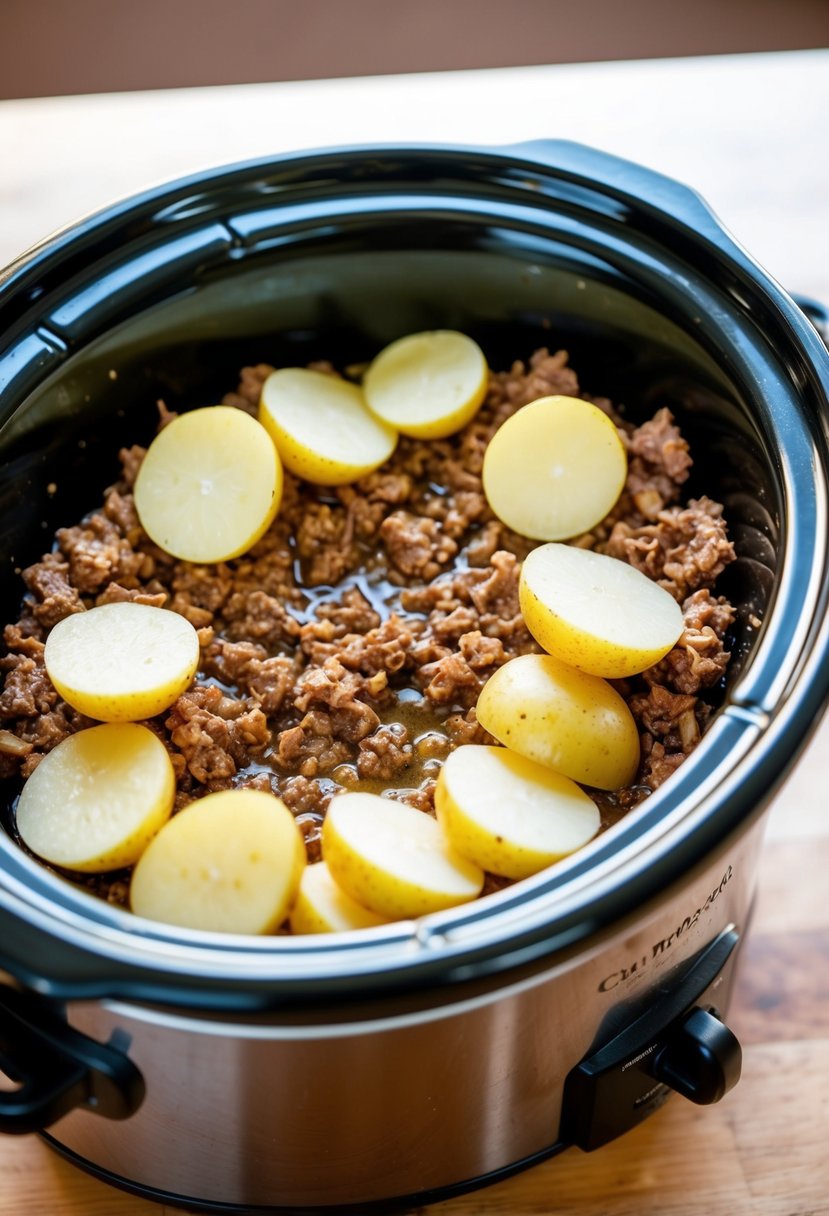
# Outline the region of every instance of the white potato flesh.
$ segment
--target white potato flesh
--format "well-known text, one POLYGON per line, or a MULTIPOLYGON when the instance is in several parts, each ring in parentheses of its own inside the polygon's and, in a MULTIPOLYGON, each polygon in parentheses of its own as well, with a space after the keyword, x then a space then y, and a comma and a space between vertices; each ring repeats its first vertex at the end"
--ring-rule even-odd
POLYGON ((185 413, 166 425, 153 440, 141 465, 134 488, 135 505, 142 526, 156 544, 177 558, 198 563, 218 562, 245 553, 266 531, 278 511, 283 482, 282 465, 273 442, 261 424, 240 409, 215 405, 185 413))
POLYGON ((306 861, 303 837, 290 811, 281 800, 264 791, 237 789, 213 793, 197 800, 173 817, 147 848, 133 872, 130 889, 130 907, 139 916, 169 924, 206 931, 242 934, 267 934, 277 929, 287 916, 295 898, 306 861))
POLYGON ((437 822, 425 813, 402 803, 370 793, 349 792, 333 798, 328 808, 322 831, 323 855, 336 882, 357 902, 389 920, 410 918, 451 907, 474 899, 482 890, 484 875, 480 868, 457 854, 451 847, 437 822))
POLYGON ((588 843, 600 829, 600 815, 597 806, 574 781, 503 747, 463 745, 450 754, 441 770, 435 792, 436 815, 455 849, 485 870, 513 879, 527 878, 588 843))
POLYGON ((547 652, 585 672, 609 678, 623 678, 642 671, 659 661, 673 647, 684 627, 682 609, 669 593, 640 571, 618 559, 563 544, 550 543, 533 550, 523 562, 519 586, 520 604, 525 623, 537 641, 547 652))
POLYGON ((627 476, 627 455, 614 424, 597 406, 583 400, 564 396, 543 397, 521 408, 498 429, 486 449, 482 473, 484 490, 492 510, 509 528, 525 536, 544 541, 564 540, 586 533, 603 519, 618 500, 627 476))
POLYGON ((291 930, 296 934, 308 934, 341 932, 378 926, 387 923, 387 919, 362 906, 343 890, 335 881, 326 862, 321 861, 307 867, 304 871, 296 900, 290 918, 291 930))
POLYGON ((584 785, 611 791, 630 784, 638 767, 640 751, 637 728, 625 701, 604 679, 582 672, 548 655, 530 654, 514 658, 495 671, 483 688, 477 702, 476 715, 482 726, 505 746, 584 785))
POLYGON ((373 413, 404 434, 422 438, 442 438, 454 433, 469 422, 485 398, 488 385, 488 370, 486 360, 479 346, 469 337, 456 331, 438 330, 409 335, 393 342, 376 356, 365 375, 363 385, 368 404, 373 413))
POLYGON ((397 431, 369 412, 361 387, 336 376, 302 368, 281 368, 271 374, 264 382, 258 416, 270 434, 286 467, 299 477, 318 484, 337 485, 353 481, 382 465, 393 454, 397 441, 397 431))
POLYGON ((170 816, 175 796, 175 777, 170 757, 159 738, 144 725, 120 723, 92 727, 67 737, 42 759, 23 787, 16 812, 17 828, 25 844, 34 853, 57 866, 83 872, 103 872, 134 864, 170 816))
POLYGON ((198 635, 192 624, 179 614, 170 610, 129 602, 102 605, 64 618, 55 625, 46 639, 44 661, 48 675, 60 695, 79 712, 104 722, 135 721, 155 716, 173 704, 190 685, 197 670, 200 655, 198 635))

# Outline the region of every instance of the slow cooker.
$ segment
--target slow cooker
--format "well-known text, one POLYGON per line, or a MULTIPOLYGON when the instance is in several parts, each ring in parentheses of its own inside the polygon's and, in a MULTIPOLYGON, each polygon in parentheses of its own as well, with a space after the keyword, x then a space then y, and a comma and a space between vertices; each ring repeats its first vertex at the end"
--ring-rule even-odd
MULTIPOLYGON (((495 366, 550 342, 568 349, 589 390, 624 402, 632 418, 665 403, 678 416, 697 459, 688 494, 706 492, 724 502, 738 556, 721 587, 741 608, 720 708, 701 744, 665 786, 570 860, 464 908, 338 937, 225 937, 149 923, 98 900, 37 865, 0 831, 0 1066, 17 1087, 0 1089, 0 1131, 39 1132, 65 1156, 100 1177, 155 1199, 217 1211, 359 1209, 391 1201, 423 1203, 528 1166, 571 1144, 592 1151, 654 1112, 674 1091, 701 1105, 718 1100, 739 1077, 740 1047, 725 1021, 736 965, 749 922, 765 809, 814 728, 829 691, 827 523, 829 454, 829 355, 805 313, 746 255, 692 191, 641 167, 562 141, 503 148, 375 147, 292 155, 217 170, 153 190, 83 221, 26 254, 0 277, 0 566, 4 619, 15 619, 21 567, 38 558, 55 528, 90 510, 115 474, 119 445, 150 440, 157 396, 176 409, 216 401, 245 362, 360 361, 400 334, 445 326, 475 336, 495 366)), ((16 789, 3 797, 7 829, 16 789)))

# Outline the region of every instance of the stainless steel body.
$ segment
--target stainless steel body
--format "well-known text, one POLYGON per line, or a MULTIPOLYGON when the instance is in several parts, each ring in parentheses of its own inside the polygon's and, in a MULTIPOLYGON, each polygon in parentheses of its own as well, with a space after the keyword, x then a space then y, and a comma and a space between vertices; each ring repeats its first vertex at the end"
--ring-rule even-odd
MULTIPOLYGON (((194 1016, 182 1011, 115 1002, 81 1003, 69 1007, 69 1022, 101 1041, 117 1034, 145 1078, 148 1096, 130 1120, 117 1124, 80 1110, 51 1128, 50 1137, 83 1160, 134 1185, 185 1198, 203 1196, 228 1205, 346 1205, 441 1189, 491 1174, 567 1142, 568 1129, 560 1126, 564 1078, 612 1018, 622 1022, 728 924, 744 930, 752 897, 762 822, 640 913, 547 966, 531 966, 498 981, 338 1010, 315 1010, 247 1018, 194 1016)), ((734 960, 717 980, 716 1003, 725 1012, 734 960)))

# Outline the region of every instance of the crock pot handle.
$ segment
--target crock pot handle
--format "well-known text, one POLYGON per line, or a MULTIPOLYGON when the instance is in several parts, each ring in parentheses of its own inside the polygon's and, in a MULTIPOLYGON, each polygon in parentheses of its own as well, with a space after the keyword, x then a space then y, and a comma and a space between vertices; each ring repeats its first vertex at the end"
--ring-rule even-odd
POLYGON ((75 1108, 82 1108, 112 1119, 126 1119, 139 1107, 144 1095, 144 1082, 138 1070, 116 1044, 103 1045, 71 1028, 52 1004, 37 996, 0 984, 0 1070, 19 1086, 14 1091, 0 1090, 0 1132, 19 1134, 42 1131, 75 1108))
MULTIPOLYGON (((506 150, 554 171, 563 178, 588 188, 596 180, 603 182, 605 195, 613 196, 624 205, 634 198, 639 209, 650 211, 651 215, 675 230, 684 226, 728 253, 733 260, 750 269, 752 265, 749 255, 728 233, 704 198, 685 184, 642 165, 568 140, 538 139, 511 145, 506 150)), ((808 319, 825 344, 829 348, 829 309, 819 301, 792 294, 791 298, 808 319)))
POLYGON ((674 179, 648 167, 573 141, 554 139, 538 139, 511 145, 509 150, 521 157, 553 171, 557 177, 585 189, 595 189, 596 182, 601 183, 603 200, 615 199, 622 209, 613 218, 627 223, 627 206, 635 200, 637 210, 668 226, 675 232, 685 228, 713 243, 719 249, 726 249, 740 261, 746 261, 747 255, 725 230, 708 204, 697 191, 674 179))

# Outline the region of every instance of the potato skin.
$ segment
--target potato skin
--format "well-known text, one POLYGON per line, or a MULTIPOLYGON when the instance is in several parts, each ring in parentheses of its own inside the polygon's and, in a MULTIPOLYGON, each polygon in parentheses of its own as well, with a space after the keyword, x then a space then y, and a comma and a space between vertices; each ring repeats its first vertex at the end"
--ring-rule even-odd
POLYGON ((320 485, 334 486, 351 483, 377 468, 390 457, 397 443, 397 431, 370 412, 360 388, 352 383, 321 372, 300 368, 281 368, 271 374, 264 383, 258 414, 259 420, 271 437, 285 467, 297 476, 320 485), (330 426, 340 433, 344 424, 349 432, 349 441, 336 452, 326 440, 330 426))
POLYGON ((507 748, 472 744, 462 746, 450 754, 439 775, 435 792, 436 815, 456 850, 487 871, 516 880, 529 877, 585 845, 600 829, 599 807, 572 780, 507 748))
POLYGON ((46 640, 44 662, 53 685, 67 703, 84 715, 103 722, 133 722, 153 717, 170 707, 191 684, 198 667, 200 652, 198 636, 191 623, 172 610, 129 602, 99 605, 84 612, 68 616, 56 623, 46 640))
POLYGON ((129 901, 135 914, 157 921, 205 931, 264 935, 276 930, 288 914, 296 896, 305 864, 305 850, 302 835, 293 817, 281 799, 261 790, 232 789, 209 794, 191 803, 169 821, 144 852, 132 876, 129 901))
POLYGON ((363 384, 369 409, 379 418, 404 434, 423 439, 441 439, 456 433, 471 420, 485 399, 489 381, 488 367, 483 352, 471 338, 456 331, 439 330, 409 335, 394 341, 376 356, 366 373, 363 384), (411 401, 416 402, 418 408, 413 412, 411 401))
POLYGON ((279 511, 283 487, 283 469, 276 448, 259 422, 236 408, 216 405, 192 410, 173 419, 154 438, 140 467, 134 486, 135 507, 143 528, 160 548, 184 561, 210 563, 228 560, 247 552, 266 531, 279 511))
POLYGON ((636 775, 640 757, 639 736, 633 717, 621 696, 603 679, 582 672, 548 655, 517 656, 496 671, 481 691, 476 710, 478 720, 485 729, 507 747, 553 769, 579 783, 605 790, 614 790, 630 784, 636 775))
POLYGON ((483 887, 484 875, 478 867, 452 850, 438 824, 421 811, 371 793, 350 792, 336 795, 329 805, 322 831, 323 855, 336 882, 358 903, 389 920, 407 919, 446 909, 475 899, 483 887))
POLYGON ((101 873, 134 864, 171 815, 175 794, 175 775, 168 753, 158 737, 143 724, 107 723, 70 734, 43 758, 23 788, 17 808, 17 826, 23 840, 34 853, 58 866, 84 873, 101 873))
POLYGON ((536 399, 512 414, 495 433, 485 451, 482 472, 483 491, 494 514, 513 531, 539 541, 563 541, 590 531, 609 513, 621 494, 627 474, 627 455, 614 424, 597 406, 578 398, 556 395, 536 399))
POLYGON ((684 625, 682 610, 668 592, 639 571, 618 559, 561 544, 546 544, 532 551, 523 562, 519 584, 519 605, 529 631, 547 653, 587 673, 606 678, 625 678, 643 671, 658 662, 678 640, 684 625))
POLYGON ((312 934, 351 931, 385 924, 387 920, 356 902, 335 882, 326 861, 320 861, 305 868, 290 918, 291 931, 296 934, 312 934))

